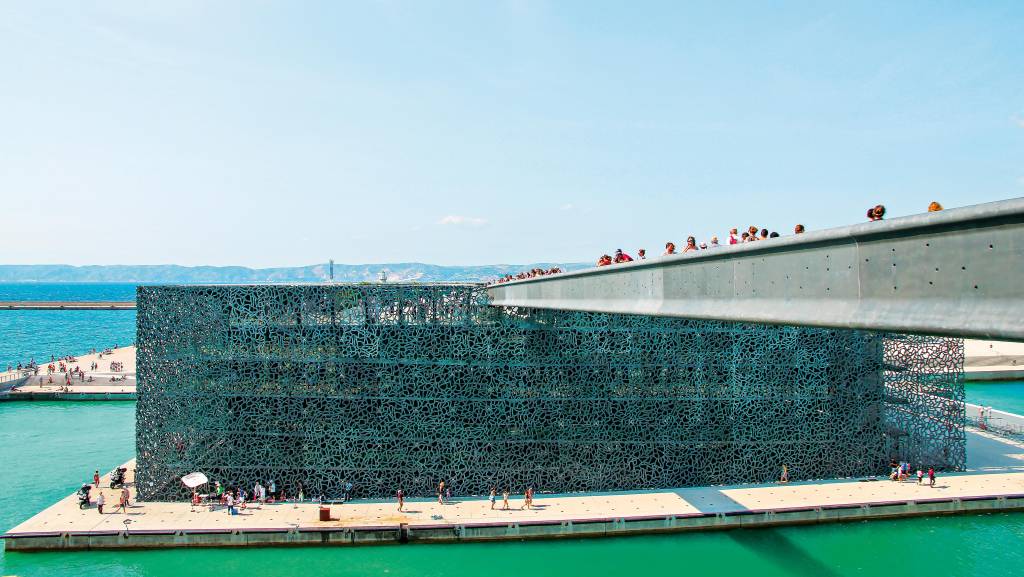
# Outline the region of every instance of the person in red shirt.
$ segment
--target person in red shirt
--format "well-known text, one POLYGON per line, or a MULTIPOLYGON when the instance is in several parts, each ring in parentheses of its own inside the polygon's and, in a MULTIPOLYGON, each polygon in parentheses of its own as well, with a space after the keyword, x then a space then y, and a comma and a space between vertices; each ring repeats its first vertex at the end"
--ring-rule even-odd
POLYGON ((621 249, 617 249, 615 252, 614 263, 632 262, 633 261, 632 257, 625 253, 621 249))
POLYGON ((602 255, 598 261, 596 266, 606 266, 612 264, 612 260, 610 256, 608 255, 602 255))

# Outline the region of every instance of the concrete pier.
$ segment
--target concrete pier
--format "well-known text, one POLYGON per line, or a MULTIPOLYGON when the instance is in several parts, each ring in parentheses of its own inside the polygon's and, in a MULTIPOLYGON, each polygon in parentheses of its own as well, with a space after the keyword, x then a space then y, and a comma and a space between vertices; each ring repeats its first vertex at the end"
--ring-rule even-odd
POLYGON ((965 379, 969 381, 1003 381, 1024 380, 1024 343, 972 340, 968 339, 964 341, 965 351, 965 360, 964 367, 965 379))
POLYGON ((117 490, 106 489, 107 514, 99 515, 94 505, 81 511, 73 494, 2 535, 8 551, 152 548, 384 544, 610 536, 645 533, 715 530, 1000 511, 1024 511, 1024 444, 974 433, 969 441, 975 450, 974 469, 963 474, 940 474, 934 488, 911 481, 899 483, 884 479, 852 479, 587 494, 537 495, 534 509, 523 509, 522 495, 511 496, 509 510, 503 510, 500 493, 493 511, 485 497, 459 497, 444 505, 433 499, 408 500, 402 513, 394 501, 361 501, 330 505, 330 521, 320 521, 318 503, 281 503, 250 506, 231 517, 220 505, 193 507, 186 503, 132 503, 126 514, 110 513, 117 502, 117 490))
MULTIPOLYGON (((49 363, 41 363, 39 375, 0 380, 0 401, 35 400, 68 400, 81 401, 104 400, 134 400, 136 396, 136 348, 132 345, 111 350, 109 354, 98 353, 78 355, 68 368, 80 367, 93 381, 83 381, 73 378, 70 386, 65 387, 65 373, 56 372, 51 375, 47 374, 46 367, 49 363), (119 371, 113 371, 110 364, 114 362, 119 362, 124 367, 119 371), (89 366, 96 361, 100 366, 96 371, 89 370, 89 366), (120 379, 115 381, 110 378, 120 379)), ((18 371, 13 371, 5 375, 14 375, 18 371)))

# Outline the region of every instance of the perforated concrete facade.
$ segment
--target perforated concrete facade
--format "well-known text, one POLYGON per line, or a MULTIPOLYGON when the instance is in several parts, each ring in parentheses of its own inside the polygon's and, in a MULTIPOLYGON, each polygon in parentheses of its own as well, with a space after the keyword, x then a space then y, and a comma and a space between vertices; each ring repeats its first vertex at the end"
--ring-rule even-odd
POLYGON ((442 478, 458 493, 485 494, 491 486, 559 492, 685 486, 772 480, 786 463, 793 479, 881 474, 893 456, 956 469, 963 466, 962 343, 953 339, 897 337, 853 331, 768 326, 579 312, 529 310, 489 306, 484 288, 477 285, 140 286, 138 293, 138 488, 145 499, 182 498, 179 476, 197 470, 223 483, 247 486, 272 479, 293 496, 302 482, 306 496, 338 496, 345 481, 353 482, 356 496, 391 496, 399 486, 412 496, 430 494, 442 478))

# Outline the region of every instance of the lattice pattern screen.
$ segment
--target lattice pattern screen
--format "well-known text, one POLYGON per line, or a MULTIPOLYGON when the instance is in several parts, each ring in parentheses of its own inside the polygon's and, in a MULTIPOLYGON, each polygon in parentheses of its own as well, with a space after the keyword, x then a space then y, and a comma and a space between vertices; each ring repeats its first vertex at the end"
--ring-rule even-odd
POLYGON ((183 497, 177 477, 198 470, 223 483, 249 486, 272 479, 292 493, 301 481, 307 495, 337 496, 345 480, 354 483, 357 496, 390 496, 400 486, 412 495, 429 494, 443 477, 456 493, 482 494, 492 486, 557 491, 666 487, 772 480, 786 463, 793 479, 878 474, 896 453, 945 458, 948 466, 963 466, 963 399, 958 342, 945 339, 896 339, 862 332, 746 325, 635 316, 490 307, 478 285, 382 285, 140 287, 138 291, 138 487, 145 499, 183 497))

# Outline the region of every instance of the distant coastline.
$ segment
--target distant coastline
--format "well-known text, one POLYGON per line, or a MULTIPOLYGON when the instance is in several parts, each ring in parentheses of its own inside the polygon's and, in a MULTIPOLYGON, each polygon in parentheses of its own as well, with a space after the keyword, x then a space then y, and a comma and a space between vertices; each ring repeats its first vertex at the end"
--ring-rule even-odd
MULTIPOLYGON (((242 283, 269 282, 321 282, 330 280, 330 264, 325 263, 298 267, 254 268, 235 266, 125 265, 0 265, 0 282, 9 283, 242 283)), ((559 267, 563 270, 578 270, 592 265, 586 263, 547 262, 543 263, 462 266, 445 266, 420 263, 334 264, 334 280, 340 282, 378 281, 382 271, 386 271, 389 280, 431 282, 454 281, 483 281, 536 268, 559 267)))

